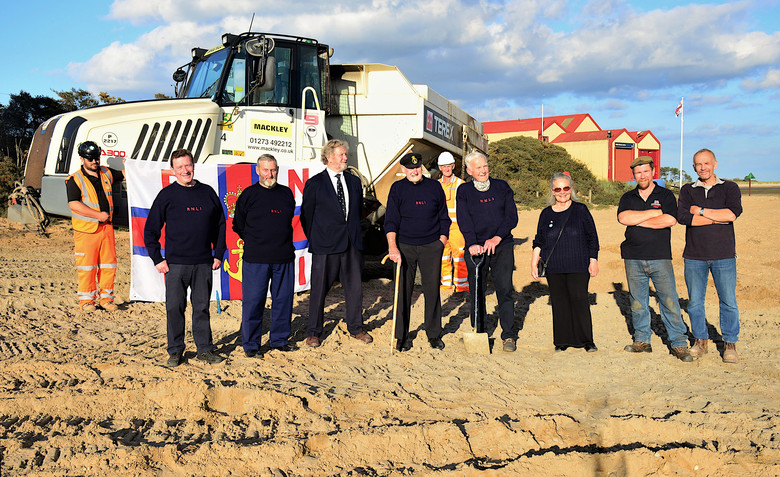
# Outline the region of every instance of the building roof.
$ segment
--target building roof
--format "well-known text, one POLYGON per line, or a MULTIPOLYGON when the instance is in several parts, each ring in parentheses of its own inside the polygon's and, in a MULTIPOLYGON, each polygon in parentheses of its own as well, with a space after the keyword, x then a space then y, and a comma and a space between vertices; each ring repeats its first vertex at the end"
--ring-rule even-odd
POLYGON ((605 130, 586 132, 579 132, 563 133, 550 142, 552 143, 571 142, 591 141, 600 140, 605 140, 618 137, 626 129, 619 129, 617 130, 605 130), (612 134, 610 138, 610 133, 612 134))
MULTIPOLYGON (((526 131, 539 131, 542 123, 542 117, 536 118, 520 119, 512 120, 487 122, 483 122, 484 130, 485 134, 489 134, 526 131)), ((588 118, 595 124, 597 128, 600 128, 594 119, 588 113, 578 114, 554 116, 548 116, 544 117, 544 129, 555 123, 559 125, 564 131, 573 132, 588 118)))

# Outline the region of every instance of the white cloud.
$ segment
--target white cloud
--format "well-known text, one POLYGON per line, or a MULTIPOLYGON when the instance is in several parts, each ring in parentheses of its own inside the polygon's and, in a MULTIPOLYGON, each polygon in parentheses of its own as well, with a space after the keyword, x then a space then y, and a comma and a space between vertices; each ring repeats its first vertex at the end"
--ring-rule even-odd
POLYGON ((741 84, 742 87, 747 90, 761 90, 776 89, 780 88, 780 69, 774 68, 770 68, 762 75, 760 79, 750 78, 745 79, 741 84))
POLYGON ((334 63, 378 62, 398 65, 413 83, 426 83, 449 98, 475 104, 497 97, 520 97, 535 98, 565 93, 625 99, 677 85, 711 85, 748 77, 741 83, 745 89, 766 89, 780 86, 780 32, 744 31, 751 4, 742 2, 719 5, 691 5, 640 12, 623 0, 589 1, 584 7, 563 1, 521 0, 499 2, 459 0, 375 0, 369 3, 353 0, 327 2, 267 2, 262 5, 246 0, 215 3, 209 0, 114 0, 109 17, 138 24, 163 24, 129 44, 112 43, 84 64, 71 64, 71 71, 78 79, 111 91, 139 89, 150 94, 169 84, 171 70, 188 60, 191 47, 216 45, 222 32, 240 33, 247 30, 252 13, 257 12, 252 30, 307 36, 335 47, 334 63), (563 18, 575 19, 563 29, 557 22, 563 18), (752 77, 762 69, 766 71, 761 78, 752 77))

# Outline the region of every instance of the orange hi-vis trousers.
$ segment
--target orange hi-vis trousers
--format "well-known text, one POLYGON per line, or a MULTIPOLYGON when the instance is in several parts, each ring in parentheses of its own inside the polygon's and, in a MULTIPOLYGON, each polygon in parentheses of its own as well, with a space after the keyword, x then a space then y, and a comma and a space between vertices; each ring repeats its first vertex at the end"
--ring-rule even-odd
POLYGON ((464 258, 465 239, 456 224, 452 224, 449 234, 449 239, 443 250, 441 273, 441 288, 450 290, 453 287, 455 292, 469 291, 467 267, 464 258))
POLYGON ((114 301, 114 284, 117 266, 114 231, 111 224, 99 223, 96 233, 85 233, 74 230, 75 246, 75 259, 78 278, 78 294, 79 304, 90 303, 104 303, 114 301), (98 284, 100 288, 98 293, 98 284))

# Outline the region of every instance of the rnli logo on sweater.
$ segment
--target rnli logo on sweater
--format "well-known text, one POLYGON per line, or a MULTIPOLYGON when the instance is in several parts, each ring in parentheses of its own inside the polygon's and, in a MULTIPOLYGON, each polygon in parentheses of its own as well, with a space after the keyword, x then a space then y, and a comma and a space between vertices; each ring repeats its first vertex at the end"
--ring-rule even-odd
POLYGON ((423 205, 423 206, 427 204, 427 201, 421 201, 419 200, 414 202, 416 203, 414 204, 419 205, 423 205))
POLYGON ((495 201, 495 197, 490 197, 492 198, 488 198, 480 199, 479 202, 482 203, 486 203, 493 202, 495 201))

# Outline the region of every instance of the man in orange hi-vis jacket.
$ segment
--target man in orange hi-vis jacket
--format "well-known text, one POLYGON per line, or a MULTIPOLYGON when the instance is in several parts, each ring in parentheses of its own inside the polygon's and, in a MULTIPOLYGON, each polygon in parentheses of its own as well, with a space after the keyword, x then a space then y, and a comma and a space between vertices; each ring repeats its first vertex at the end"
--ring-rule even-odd
POLYGON ((439 180, 444 190, 448 209, 448 214, 452 222, 450 229, 449 241, 444 248, 442 259, 441 278, 441 290, 453 290, 457 292, 469 291, 467 266, 464 260, 464 254, 465 240, 458 227, 456 215, 456 190, 464 181, 453 173, 455 161, 451 153, 445 151, 438 156, 438 166, 443 176, 439 180))
POLYGON ((77 150, 82 162, 82 167, 68 178, 66 185, 68 205, 72 213, 72 225, 74 232, 76 265, 78 277, 78 292, 79 306, 82 311, 95 312, 97 304, 106 311, 114 311, 118 308, 114 301, 114 283, 117 265, 114 233, 112 222, 114 206, 112 194, 113 184, 123 180, 123 172, 100 166, 101 148, 93 141, 84 141, 77 150))

